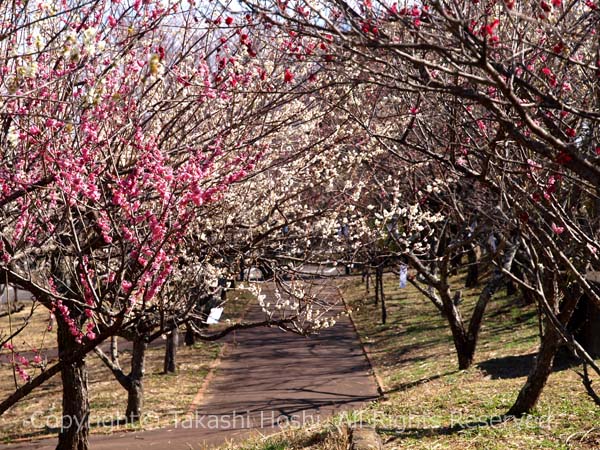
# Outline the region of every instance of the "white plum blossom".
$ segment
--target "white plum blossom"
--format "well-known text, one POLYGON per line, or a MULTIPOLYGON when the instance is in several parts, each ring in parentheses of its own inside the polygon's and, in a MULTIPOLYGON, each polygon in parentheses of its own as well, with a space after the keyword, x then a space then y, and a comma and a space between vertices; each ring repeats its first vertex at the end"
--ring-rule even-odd
POLYGON ((18 130, 14 123, 9 127, 9 130, 7 135, 7 139, 10 145, 14 147, 17 146, 20 140, 20 135, 18 130))

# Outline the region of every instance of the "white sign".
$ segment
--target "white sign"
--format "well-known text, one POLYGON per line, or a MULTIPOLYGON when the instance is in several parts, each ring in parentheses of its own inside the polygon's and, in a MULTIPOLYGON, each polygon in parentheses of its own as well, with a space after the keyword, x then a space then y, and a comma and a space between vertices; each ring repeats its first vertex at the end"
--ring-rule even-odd
POLYGON ((217 324, 223 312, 223 307, 214 307, 213 309, 212 307, 206 323, 209 324, 217 324))
POLYGON ((407 276, 408 266, 404 264, 403 263, 400 267, 400 272, 399 287, 402 288, 406 288, 407 284, 407 276))

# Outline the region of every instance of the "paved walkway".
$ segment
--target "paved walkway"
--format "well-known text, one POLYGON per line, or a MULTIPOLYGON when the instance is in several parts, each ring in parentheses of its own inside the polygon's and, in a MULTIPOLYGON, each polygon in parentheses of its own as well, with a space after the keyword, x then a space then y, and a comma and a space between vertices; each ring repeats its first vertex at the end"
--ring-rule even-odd
MULTIPOLYGON (((237 333, 235 347, 224 357, 193 415, 181 420, 178 425, 165 429, 140 432, 119 433, 108 436, 92 436, 92 449, 165 449, 174 450, 205 449, 258 432, 265 434, 280 431, 287 423, 298 424, 322 420, 336 412, 357 408, 366 402, 377 397, 376 385, 353 328, 348 318, 343 316, 334 327, 327 329, 315 337, 307 338, 273 328, 256 328, 237 333)), ((45 441, 5 447, 11 449, 52 449, 55 441, 45 441)), ((337 289, 322 284, 320 295, 339 300, 337 289)), ((259 320, 264 317, 257 306, 249 311, 247 320, 259 320)))

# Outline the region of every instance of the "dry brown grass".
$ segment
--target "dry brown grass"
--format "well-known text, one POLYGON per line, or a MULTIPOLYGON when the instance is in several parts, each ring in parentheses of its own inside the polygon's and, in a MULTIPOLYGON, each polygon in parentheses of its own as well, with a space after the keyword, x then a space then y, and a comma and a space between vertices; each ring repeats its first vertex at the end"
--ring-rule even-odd
MULTIPOLYGON (((18 351, 25 352, 30 352, 35 349, 44 352, 45 349, 54 347, 56 344, 56 334, 55 329, 48 331, 50 315, 49 311, 37 302, 24 301, 25 308, 19 312, 14 313, 9 316, 0 317, 0 336, 4 337, 8 336, 25 324, 27 324, 18 335, 13 338, 12 343, 18 351)), ((3 349, 2 354, 7 353, 3 349)))
POLYGON ((241 443, 232 443, 221 446, 219 449, 224 450, 296 450, 300 449, 311 450, 347 450, 349 447, 349 437, 346 425, 339 425, 332 421, 328 421, 318 426, 293 428, 282 431, 275 434, 262 436, 258 435, 248 439, 241 443))
MULTIPOLYGON (((433 305, 413 288, 399 289, 396 277, 388 276, 385 281, 388 304, 388 324, 382 325, 372 297, 366 295, 364 287, 357 278, 345 280, 343 291, 347 299, 357 310, 354 314, 362 339, 369 344, 369 351, 387 390, 387 399, 361 412, 361 419, 378 427, 388 449, 590 449, 600 448, 600 411, 586 395, 576 372, 580 367, 566 357, 559 358, 559 366, 551 376, 536 410, 529 416, 493 426, 475 425, 474 423, 500 416, 508 410, 524 382, 539 343, 536 306, 521 304, 518 299, 509 297, 502 291, 496 295, 487 309, 473 368, 459 372, 454 349, 446 322, 433 305)), ((467 319, 482 286, 472 289, 463 289, 464 302, 461 306, 467 319)), ((464 278, 453 279, 456 286, 463 286, 464 278)))
MULTIPOLYGON (((94 353, 86 357, 89 373, 89 396, 90 400, 92 433, 109 433, 116 430, 133 429, 151 429, 167 425, 186 414, 206 375, 212 362, 220 352, 221 343, 199 342, 192 347, 180 346, 177 353, 177 374, 163 374, 164 346, 160 338, 148 347, 144 383, 145 396, 144 415, 140 423, 133 425, 119 425, 120 420, 124 418, 127 398, 126 392, 94 353)), ((0 417, 0 437, 4 443, 21 439, 55 435, 61 413, 61 381, 59 374, 51 379, 0 417)), ((252 297, 247 291, 233 291, 228 294, 229 299, 222 320, 238 321, 252 297)), ((25 342, 41 342, 39 326, 47 327, 47 310, 39 309, 33 315, 30 325, 19 338, 25 342)), ((3 361, 0 366, 0 398, 4 398, 14 392, 13 371, 11 365, 3 361)), ((130 367, 131 352, 126 349, 120 352, 120 363, 126 373, 130 367)), ((43 340, 51 349, 55 342, 55 336, 47 333, 43 340)), ((31 347, 20 343, 18 349, 27 349, 31 347)), ((125 348, 124 341, 119 339, 120 344, 125 348)))
MULTIPOLYGON (((219 344, 202 343, 192 347, 180 347, 177 354, 178 362, 178 373, 174 375, 162 375, 164 352, 163 346, 150 347, 147 353, 146 374, 144 378, 145 392, 144 419, 134 427, 148 429, 168 424, 178 415, 185 414, 197 391, 208 371, 208 367, 218 352, 219 344)), ((61 412, 61 380, 58 374, 0 417, 0 434, 5 441, 26 437, 37 437, 54 434, 61 412)), ((89 393, 90 399, 92 432, 105 433, 128 427, 118 425, 119 420, 124 418, 127 396, 126 391, 119 385, 105 366, 95 355, 88 355, 87 360, 89 375, 89 393)), ((121 363, 124 368, 129 367, 130 355, 129 350, 121 353, 121 363)), ((10 369, 2 367, 0 374, 3 378, 10 369)), ((7 389, 2 389, 3 397, 11 391, 7 389)))

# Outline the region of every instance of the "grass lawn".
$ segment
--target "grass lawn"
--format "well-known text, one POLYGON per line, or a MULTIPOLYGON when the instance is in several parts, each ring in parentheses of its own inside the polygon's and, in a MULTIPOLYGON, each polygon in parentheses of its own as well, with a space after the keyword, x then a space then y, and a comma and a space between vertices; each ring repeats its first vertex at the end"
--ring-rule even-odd
MULTIPOLYGON (((180 346, 177 353, 178 373, 163 375, 164 341, 159 338, 150 345, 147 351, 144 384, 145 400, 143 421, 134 425, 117 425, 124 416, 127 399, 126 391, 118 384, 111 373, 94 353, 90 354, 86 358, 89 374, 89 397, 90 401, 92 433, 108 433, 129 428, 149 429, 167 425, 188 412, 190 406, 208 372, 212 361, 218 356, 222 344, 217 342, 199 342, 190 347, 180 346)), ((61 376, 56 375, 17 404, 0 416, 0 441, 5 443, 25 438, 35 438, 55 435, 61 414, 61 376)), ((29 350, 28 341, 41 342, 40 330, 44 330, 47 325, 48 312, 40 307, 32 317, 32 326, 25 329, 26 333, 15 340, 15 347, 29 350)), ((237 321, 253 296, 247 291, 234 290, 227 295, 229 299, 222 317, 224 323, 237 321)), ((14 391, 12 366, 3 360, 0 366, 0 398, 5 398, 14 391)), ((131 352, 126 348, 124 339, 119 339, 119 344, 123 349, 120 353, 120 363, 127 374, 130 366, 131 352)), ((47 333, 44 338, 45 347, 56 346, 55 333, 47 333)), ((0 327, 6 326, 6 317, 1 319, 0 327)), ((183 333, 179 341, 183 344, 183 333)), ((13 321, 19 317, 12 316, 13 321)), ((225 325, 218 325, 216 329, 225 325)))
POLYGON ((326 422, 313 427, 291 428, 272 435, 257 435, 241 443, 232 443, 219 447, 220 450, 293 450, 297 449, 314 450, 347 450, 349 446, 349 438, 345 424, 345 416, 337 416, 326 422))
MULTIPOLYGON (((359 421, 377 428, 386 449, 600 449, 600 410, 587 396, 576 371, 582 369, 566 357, 560 358, 535 412, 530 416, 492 426, 474 425, 478 422, 500 416, 508 410, 525 380, 538 346, 538 322, 535 306, 521 305, 518 299, 507 297, 504 290, 497 293, 487 309, 473 367, 460 372, 447 323, 432 304, 411 286, 399 290, 396 276, 386 275, 385 288, 388 307, 388 323, 381 325, 379 307, 375 307, 373 292, 367 295, 359 277, 349 277, 340 282, 341 291, 353 310, 353 317, 386 391, 386 397, 363 410, 334 418, 317 430, 303 429, 266 439, 256 440, 234 448, 252 448, 257 450, 309 448, 320 449, 344 449, 348 447, 343 424, 359 421), (472 424, 461 429, 458 425, 472 424)), ((460 308, 467 320, 482 285, 472 289, 463 289, 463 301, 460 308)), ((464 286, 464 277, 457 277, 453 282, 458 286, 464 286)))
MULTIPOLYGON (((537 314, 534 305, 521 305, 518 299, 507 297, 504 290, 497 293, 486 311, 473 367, 466 371, 459 371, 451 337, 445 321, 432 304, 413 288, 399 289, 396 277, 388 276, 385 284, 388 303, 388 324, 384 326, 376 318, 378 314, 371 297, 366 301, 364 287, 357 278, 346 279, 343 286, 344 296, 356 310, 354 316, 363 342, 367 343, 370 353, 384 384, 388 399, 375 404, 364 413, 364 419, 376 425, 388 448, 425 449, 435 448, 488 449, 551 449, 584 448, 595 449, 600 448, 600 410, 587 396, 576 371, 581 368, 565 357, 558 359, 556 370, 551 376, 536 410, 531 416, 493 426, 471 426, 459 431, 448 429, 453 426, 486 420, 505 413, 511 405, 525 380, 539 343, 537 314)), ((460 306, 464 317, 468 318, 482 286, 463 290, 464 303, 460 306)), ((459 286, 464 286, 464 279, 460 277, 453 281, 459 286)))

